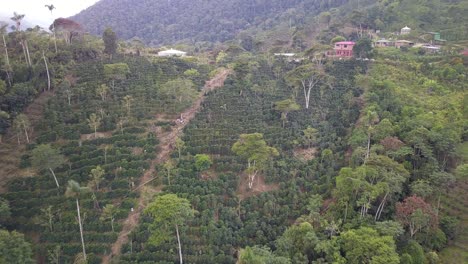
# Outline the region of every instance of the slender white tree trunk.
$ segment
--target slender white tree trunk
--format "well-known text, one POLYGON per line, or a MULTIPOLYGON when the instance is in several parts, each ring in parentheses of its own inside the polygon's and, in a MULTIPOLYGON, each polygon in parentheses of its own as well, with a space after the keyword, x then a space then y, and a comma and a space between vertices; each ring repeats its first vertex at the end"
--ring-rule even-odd
POLYGON ((58 181, 54 172, 51 167, 50 169, 49 167, 49 169, 53 176, 56 184, 58 189, 59 188, 60 188, 58 181))
POLYGON ((370 156, 370 149, 371 143, 370 145, 371 139, 371 133, 369 132, 368 131, 367 147, 365 158, 364 163, 364 165, 370 156))
POLYGON ((58 51, 56 37, 55 27, 56 26, 52 25, 53 27, 52 32, 53 30, 54 43, 55 49, 55 53, 58 53, 58 51))
POLYGON ((44 62, 45 64, 47 74, 48 82, 48 91, 50 91, 51 85, 50 75, 48 66, 44 51, 42 53, 44 62))
POLYGON ((384 197, 379 205, 379 207, 377 209, 374 220, 376 221, 380 219, 381 215, 385 205, 387 197, 388 197, 389 192, 387 191, 384 197))
POLYGON ((310 97, 311 88, 310 86, 307 90, 307 93, 305 89, 304 90, 305 99, 306 105, 306 109, 310 108, 309 107, 310 97))
POLYGON ((319 80, 319 78, 312 77, 307 80, 301 80, 301 83, 303 87, 304 97, 305 97, 306 109, 308 109, 310 104, 310 98, 312 87, 313 89, 318 82, 319 80))
POLYGON ((9 67, 10 63, 9 65, 9 59, 7 47, 5 37, 6 36, 2 35, 4 47, 5 49, 6 59, 6 63, 9 67))
POLYGON ((256 178, 257 172, 254 173, 250 175, 249 176, 249 181, 248 186, 249 184, 249 189, 252 189, 253 187, 254 182, 256 178))
POLYGON ((81 220, 80 211, 79 202, 77 198, 76 200, 77 210, 79 226, 80 230, 80 233, 82 245, 84 259, 85 261, 87 260, 85 248, 83 233, 82 223, 81 220))
POLYGON ((32 62, 31 61, 29 49, 27 40, 25 40, 25 44, 27 57, 27 60, 30 67, 32 66, 32 62))
POLYGON ((27 65, 29 66, 29 65, 26 53, 26 49, 24 43, 23 39, 22 41, 21 39, 20 43, 22 47, 23 52, 25 59, 27 65))
POLYGON ((24 127, 24 132, 26 137, 27 143, 30 143, 29 138, 28 131, 27 133, 27 129, 28 128, 24 127))
POLYGON ((181 245, 179 232, 177 223, 175 226, 176 230, 176 232, 178 243, 178 247, 180 262, 180 264, 183 264, 182 251, 181 245))

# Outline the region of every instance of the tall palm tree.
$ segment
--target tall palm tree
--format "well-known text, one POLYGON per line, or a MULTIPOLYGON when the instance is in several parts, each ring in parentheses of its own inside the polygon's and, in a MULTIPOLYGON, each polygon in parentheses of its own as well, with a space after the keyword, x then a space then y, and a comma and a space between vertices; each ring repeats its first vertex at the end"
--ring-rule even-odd
MULTIPOLYGON (((55 26, 53 22, 52 26, 52 30, 54 38, 55 51, 56 53, 58 52, 56 39, 55 26)), ((52 4, 50 5, 45 5, 45 7, 47 7, 51 13, 53 19, 53 9, 57 8, 52 4)))
POLYGON ((10 19, 14 21, 16 25, 15 24, 15 29, 16 31, 20 31, 21 23, 22 19, 26 16, 23 14, 19 14, 15 12, 14 11, 14 16, 10 18, 10 19))
POLYGON ((86 262, 86 253, 83 234, 83 229, 82 225, 80 212, 79 199, 80 195, 88 190, 89 189, 85 187, 81 187, 80 184, 73 180, 69 180, 67 188, 65 194, 66 197, 70 197, 75 199, 76 201, 77 213, 81 239, 82 244, 83 256, 83 257, 86 262))
POLYGON ((13 20, 15 23, 15 30, 20 39, 20 43, 22 47, 25 58, 27 64, 31 67, 32 65, 29 53, 28 45, 27 43, 26 36, 20 32, 21 30, 21 23, 22 19, 26 16, 23 14, 19 14, 15 12, 14 11, 14 16, 9 19, 13 20))

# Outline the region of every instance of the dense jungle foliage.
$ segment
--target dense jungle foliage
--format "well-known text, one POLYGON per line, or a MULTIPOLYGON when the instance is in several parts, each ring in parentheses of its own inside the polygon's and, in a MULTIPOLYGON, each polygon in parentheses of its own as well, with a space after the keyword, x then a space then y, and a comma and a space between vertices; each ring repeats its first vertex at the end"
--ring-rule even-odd
MULTIPOLYGON (((331 39, 356 39, 355 57, 347 59, 325 58, 323 45, 302 43, 297 50, 307 50, 294 57, 274 56, 275 49, 262 51, 242 36, 237 42, 218 46, 216 50, 185 57, 154 57, 155 50, 136 42, 119 42, 112 29, 107 28, 101 38, 61 30, 56 38, 39 28, 22 29, 18 23, 14 31, 8 33, 2 27, 0 94, 0 263, 285 263, 468 263, 468 217, 466 193, 468 165, 468 57, 445 47, 440 53, 430 54, 419 48, 373 48, 363 32, 340 32, 330 25, 341 20, 331 7, 355 2, 280 1, 224 4, 205 2, 191 2, 192 10, 213 8, 213 22, 203 22, 207 28, 216 24, 217 15, 237 24, 219 38, 191 35, 196 41, 214 41, 230 39, 247 23, 266 23, 272 10, 279 13, 300 5, 301 10, 330 10, 330 20, 323 13, 313 18, 323 25, 315 41, 329 44, 331 39)), ((393 30, 399 19, 391 18, 391 10, 412 10, 403 2, 379 2, 370 6, 364 21, 357 10, 342 21, 362 27, 378 28, 378 18, 383 24, 382 29, 393 30)), ((173 7, 187 2, 162 1, 157 12, 181 12, 166 21, 166 16, 140 15, 141 19, 154 18, 167 35, 157 32, 149 37, 154 43, 175 42, 190 36, 173 37, 178 28, 174 21, 186 14, 173 7)), ((426 30, 421 10, 435 2, 423 2, 420 9, 411 11, 420 28, 426 30)), ((193 20, 197 17, 185 15, 185 19, 194 26, 186 32, 205 34, 193 20)), ((103 0, 85 12, 93 12, 112 2, 103 0)), ((462 2, 437 2, 442 6, 464 6, 462 2)), ((136 10, 149 8, 142 3, 132 2, 136 10)), ((452 16, 436 27, 451 24, 456 12, 452 16)), ((141 20, 136 25, 144 28, 154 25, 141 20)), ((226 30, 221 26, 208 33, 217 33, 226 30)), ((135 31, 129 19, 126 30, 135 31)), ((129 3, 122 1, 118 4, 128 7, 129 3)))
POLYGON ((307 48, 321 30, 326 30, 324 36, 337 34, 344 29, 343 25, 358 28, 396 32, 406 25, 416 30, 415 37, 423 36, 429 32, 440 32, 443 38, 453 40, 463 39, 468 33, 468 21, 465 15, 468 11, 468 2, 460 0, 388 1, 353 0, 349 1, 336 0, 330 1, 307 0, 297 1, 286 0, 270 1, 211 1, 163 0, 151 1, 103 0, 71 18, 82 24, 86 30, 95 35, 101 35, 107 27, 113 28, 122 39, 137 38, 148 44, 160 44, 183 43, 190 44, 205 43, 197 48, 213 43, 236 39, 240 41, 246 49, 260 49, 273 46, 280 48, 299 49, 307 48))

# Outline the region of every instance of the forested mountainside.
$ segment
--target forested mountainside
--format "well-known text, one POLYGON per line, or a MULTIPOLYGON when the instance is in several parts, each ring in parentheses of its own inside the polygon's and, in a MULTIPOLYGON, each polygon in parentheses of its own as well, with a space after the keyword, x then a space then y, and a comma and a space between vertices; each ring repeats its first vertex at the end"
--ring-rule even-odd
MULTIPOLYGON (((358 3, 370 9, 355 10, 353 1, 338 4, 344 9, 326 9, 317 17, 304 15, 304 23, 317 20, 318 26, 312 41, 301 41, 300 33, 305 31, 292 25, 301 19, 297 13, 264 31, 250 28, 256 35, 245 35, 211 49, 211 44, 180 57, 157 56, 158 48, 148 47, 137 41, 120 41, 110 28, 99 37, 83 34, 80 25, 67 19, 56 20, 55 35, 37 28, 24 29, 21 25, 22 14, 15 14, 13 32, 1 27, 0 117, 0 263, 204 263, 268 264, 369 263, 403 264, 426 263, 468 263, 468 192, 468 60, 464 35, 454 34, 439 46, 422 43, 414 47, 373 47, 371 37, 378 38, 368 29, 383 28, 379 36, 394 35, 403 20, 414 19, 413 32, 396 37, 422 42, 429 28, 443 29, 444 23, 425 24, 420 16, 435 2, 422 2, 411 18, 404 18, 412 5, 399 2, 358 3), (273 49, 263 49, 256 40, 276 31, 293 38, 291 42, 271 41, 273 49), (353 54, 340 58, 328 50, 343 39, 357 42, 340 42, 353 54), (297 53, 275 54, 275 50, 287 49, 294 46, 297 53), (379 21, 370 15, 375 8, 379 10, 379 21), (389 16, 394 9, 400 16, 389 16)), ((266 11, 256 7, 264 5, 279 12, 290 7, 286 1, 270 3, 255 1, 255 12, 264 18, 258 25, 268 22, 266 11)), ((442 7, 463 6, 465 2, 438 2, 442 7)), ((165 1, 164 6, 168 8, 176 1, 165 1)))
POLYGON ((203 0, 158 0, 154 1, 140 0, 136 1, 130 0, 103 0, 71 18, 84 25, 89 32, 100 35, 108 27, 112 27, 121 38, 126 39, 137 37, 148 43, 159 44, 173 43, 185 40, 190 43, 206 41, 211 42, 222 41, 233 39, 239 31, 254 26, 258 26, 269 20, 273 25, 277 23, 280 16, 289 9, 292 13, 288 16, 294 20, 294 13, 298 11, 303 14, 316 14, 320 10, 325 10, 346 2, 342 0, 325 1, 305 0, 248 1, 242 0, 227 1, 203 0))
POLYGON ((337 0, 328 1, 310 0, 295 0, 255 1, 240 0, 230 1, 196 0, 192 1, 184 0, 157 0, 153 1, 141 0, 134 1, 126 0, 102 0, 72 18, 80 23, 92 34, 101 35, 107 27, 111 27, 121 39, 139 38, 148 44, 155 44, 215 42, 231 40, 238 36, 247 38, 248 46, 277 45, 298 49, 305 48, 324 29, 337 33, 346 25, 368 29, 394 32, 406 25, 418 30, 421 35, 428 32, 439 31, 446 39, 461 39, 468 34, 466 13, 468 12, 468 1, 431 0, 427 1, 385 1, 353 0, 349 1, 337 0), (238 35, 245 31, 244 35, 238 35))

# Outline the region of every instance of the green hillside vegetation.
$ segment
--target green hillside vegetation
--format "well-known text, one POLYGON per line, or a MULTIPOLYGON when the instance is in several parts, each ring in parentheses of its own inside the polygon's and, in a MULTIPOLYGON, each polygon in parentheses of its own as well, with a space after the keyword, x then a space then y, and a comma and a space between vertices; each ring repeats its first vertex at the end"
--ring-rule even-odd
MULTIPOLYGON (((466 263, 467 234, 466 209, 468 116, 467 112, 468 58, 448 48, 455 42, 449 41, 440 53, 428 54, 417 48, 372 48, 365 29, 380 28, 387 33, 398 30, 402 21, 411 19, 418 22, 409 38, 416 39, 427 30, 453 30, 449 7, 463 7, 464 2, 422 2, 418 8, 403 2, 360 3, 365 11, 351 12, 354 2, 291 1, 218 3, 196 2, 175 17, 141 15, 141 19, 155 18, 168 35, 155 31, 147 36, 156 43, 173 43, 191 38, 194 42, 233 39, 239 30, 248 29, 235 40, 226 42, 205 53, 193 51, 186 57, 158 57, 140 42, 119 42, 112 29, 107 28, 101 38, 81 34, 78 29, 62 28, 58 38, 37 28, 10 32, 2 31, 0 86, 0 182, 4 189, 0 193, 0 263, 285 263, 466 263), (330 42, 344 38, 357 41, 354 58, 334 59, 323 56, 330 42), (205 12, 207 7, 214 9, 213 24, 205 23, 208 33, 197 27, 197 16, 184 13, 190 11, 205 12), (423 24, 425 15, 435 3, 443 9, 437 10, 446 23, 423 24), (224 27, 214 27, 218 18, 231 19, 240 15, 239 25, 214 38, 224 27), (174 22, 192 23, 189 35, 173 36, 179 28, 174 22), (288 41, 279 42, 272 38, 262 44, 258 40, 276 32, 287 35, 288 41), (291 47, 302 52, 292 57, 271 54, 291 47), (298 26, 314 22, 317 26, 312 32, 298 26), (302 21, 292 7, 305 13, 302 21), (273 20, 267 28, 258 28, 269 19, 273 20), (297 21, 281 15, 288 11, 297 21), (256 32, 251 39, 244 33, 256 32), (329 14, 318 14, 333 7, 329 14)), ((135 11, 152 8, 150 12, 179 11, 170 7, 189 5, 184 1, 134 2, 135 11)), ((92 14, 112 3, 119 8, 127 6, 127 1, 103 0, 79 16, 92 14)), ((132 11, 120 17, 106 16, 109 21, 121 23, 132 11)), ((135 31, 132 20, 127 20, 126 32, 135 31)), ((141 28, 156 25, 143 20, 138 22, 141 28)))
POLYGON ((131 2, 120 0, 103 0, 71 18, 82 24, 90 33, 100 35, 108 27, 113 28, 122 39, 129 39, 136 37, 142 39, 147 43, 158 44, 167 44, 177 42, 188 42, 186 43, 224 41, 233 39, 239 30, 260 26, 269 28, 281 21, 287 20, 294 24, 299 23, 308 15, 318 13, 346 2, 341 0, 331 1, 292 0, 286 1, 282 0, 268 1, 246 1, 242 0, 230 1, 190 1, 186 0, 168 1, 161 0, 155 1, 140 0, 131 2), (133 11, 128 12, 129 5, 133 11), (266 25, 264 21, 270 21, 266 25))
POLYGON ((335 35, 347 35, 354 32, 350 39, 357 39, 360 31, 365 30, 388 32, 387 37, 391 37, 403 27, 408 26, 414 30, 411 38, 428 41, 432 38, 428 32, 439 32, 444 40, 464 40, 468 34, 466 14, 468 6, 466 1, 433 0, 429 1, 331 1, 200 1, 136 1, 130 2, 118 0, 103 0, 72 18, 83 24, 86 30, 93 34, 101 35, 107 27, 113 28, 121 39, 138 39, 152 45, 178 43, 188 44, 190 49, 203 49, 211 46, 216 42, 232 41, 239 44, 248 51, 287 50, 303 51, 318 40, 327 45, 335 35), (127 12, 130 7, 133 12, 127 12))

